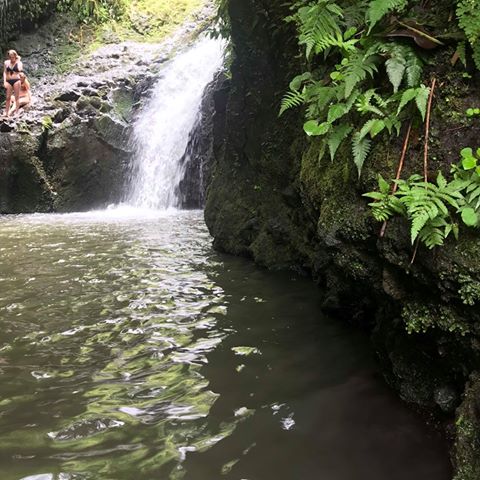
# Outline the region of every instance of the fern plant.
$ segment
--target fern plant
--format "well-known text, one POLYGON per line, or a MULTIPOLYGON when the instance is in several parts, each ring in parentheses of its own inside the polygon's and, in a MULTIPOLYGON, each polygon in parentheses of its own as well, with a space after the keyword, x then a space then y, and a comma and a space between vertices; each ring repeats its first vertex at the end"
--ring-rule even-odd
POLYGON ((464 148, 461 152, 461 161, 456 165, 452 166, 453 179, 448 182, 440 172, 437 177, 436 183, 424 181, 420 175, 413 175, 407 180, 400 180, 396 181, 398 188, 397 192, 391 192, 389 184, 379 174, 378 181, 378 191, 369 192, 363 195, 374 201, 369 204, 375 220, 383 222, 395 216, 402 216, 410 221, 410 233, 412 244, 418 239, 429 248, 442 245, 447 237, 452 233, 458 239, 460 222, 469 227, 480 227, 480 148, 474 153, 473 148, 464 148))
POLYGON ((300 44, 305 46, 307 59, 322 53, 323 59, 333 57, 338 61, 331 66, 327 76, 307 72, 294 78, 290 84, 290 91, 286 93, 281 103, 280 115, 290 108, 306 105, 306 121, 303 127, 307 135, 323 137, 323 151, 327 146, 332 162, 343 142, 350 138, 353 161, 360 175, 372 146, 372 140, 383 131, 399 133, 403 116, 403 110, 409 108, 410 102, 414 101, 423 119, 426 111, 429 89, 421 83, 422 62, 412 47, 394 42, 387 42, 375 35, 370 35, 361 30, 362 19, 367 19, 370 30, 387 14, 404 9, 407 4, 407 0, 378 0, 357 2, 356 6, 349 1, 320 0, 315 4, 296 3, 297 11, 287 19, 297 24, 300 44), (382 84, 381 77, 385 68, 391 87, 390 94, 382 84))
POLYGON ((448 183, 440 172, 437 177, 436 183, 424 181, 420 175, 413 175, 408 181, 398 181, 398 189, 396 195, 405 207, 407 217, 411 222, 411 240, 413 244, 418 237, 429 248, 443 244, 444 240, 452 231, 457 232, 457 228, 450 218, 449 207, 453 207, 454 211, 459 211, 463 200, 463 195, 455 184, 448 183))
POLYGON ((400 11, 404 10, 408 3, 408 0, 373 0, 369 5, 366 15, 366 21, 369 27, 370 32, 373 28, 384 16, 393 11, 400 11))
MULTIPOLYGON (((459 0, 457 3, 456 13, 460 27, 464 32, 466 37, 472 48, 472 57, 477 68, 480 69, 480 0, 459 0)), ((465 64, 465 44, 461 42, 457 51, 464 64, 465 64)))
POLYGON ((397 180, 398 190, 391 194, 389 185, 383 178, 379 176, 379 192, 370 192, 363 195, 375 201, 370 204, 375 219, 383 222, 394 216, 399 215, 408 219, 410 223, 410 233, 412 245, 418 239, 430 249, 443 244, 446 238, 452 233, 458 238, 458 226, 452 219, 452 209, 456 212, 460 210, 464 198, 461 191, 456 183, 448 183, 440 172, 437 177, 436 183, 425 182, 420 175, 413 175, 407 180, 397 180))

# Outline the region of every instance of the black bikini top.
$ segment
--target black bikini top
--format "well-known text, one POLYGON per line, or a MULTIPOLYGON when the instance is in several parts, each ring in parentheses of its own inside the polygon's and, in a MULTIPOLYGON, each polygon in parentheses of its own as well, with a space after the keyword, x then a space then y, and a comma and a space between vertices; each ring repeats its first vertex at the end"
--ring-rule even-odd
POLYGON ((9 66, 6 67, 6 71, 10 73, 14 73, 14 72, 18 73, 20 71, 16 62, 15 65, 13 67, 9 66))

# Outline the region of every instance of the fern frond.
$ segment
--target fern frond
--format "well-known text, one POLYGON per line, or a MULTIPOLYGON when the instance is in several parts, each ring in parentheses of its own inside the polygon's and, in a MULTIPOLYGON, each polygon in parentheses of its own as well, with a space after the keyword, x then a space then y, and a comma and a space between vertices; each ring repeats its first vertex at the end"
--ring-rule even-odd
POLYGON ((423 68, 422 67, 422 62, 414 50, 410 46, 392 42, 388 43, 384 42, 377 42, 370 48, 370 52, 375 52, 388 55, 388 58, 385 63, 386 68, 389 79, 394 88, 394 92, 398 91, 406 73, 407 82, 408 86, 415 87, 419 85, 423 68))
POLYGON ((357 168, 359 177, 360 177, 363 165, 370 151, 371 147, 371 142, 369 139, 360 137, 360 132, 358 132, 353 135, 352 140, 352 146, 353 160, 357 168))
POLYGON ((305 102, 310 104, 315 105, 315 110, 317 111, 317 115, 311 115, 312 117, 317 116, 324 110, 337 95, 337 87, 324 86, 318 82, 310 85, 306 87, 305 92, 305 102))
POLYGON ((340 145, 351 132, 353 129, 350 125, 346 124, 341 124, 332 128, 330 131, 327 142, 328 144, 331 160, 333 161, 336 153, 340 145))
POLYGON ((418 236, 421 241, 430 249, 434 248, 435 246, 439 246, 443 245, 446 237, 446 229, 447 225, 444 220, 441 225, 437 225, 438 222, 429 222, 423 227, 418 236))
POLYGON ((426 209, 422 209, 417 211, 416 211, 412 219, 411 228, 411 243, 413 244, 418 236, 423 227, 426 225, 430 217, 426 209))
POLYGON ((358 83, 366 79, 367 76, 373 77, 374 73, 378 72, 377 61, 376 55, 366 55, 360 51, 359 51, 352 55, 351 55, 342 67, 342 74, 344 78, 345 90, 345 98, 348 98, 358 83))
POLYGON ((395 93, 397 92, 403 79, 406 69, 406 62, 405 58, 399 57, 392 57, 387 60, 385 64, 388 77, 393 87, 395 93))
POLYGON ((460 0, 457 4, 456 12, 459 23, 459 25, 465 33, 468 40, 473 46, 480 37, 480 0, 460 0))
POLYGON ((480 41, 478 41, 473 45, 472 46, 472 57, 476 66, 479 71, 480 69, 480 41))
POLYGON ((411 47, 407 46, 403 46, 405 50, 406 68, 407 83, 409 87, 417 87, 420 85, 423 69, 423 63, 421 59, 411 47))
POLYGON ((369 113, 373 113, 379 116, 384 116, 383 111, 373 104, 371 100, 375 100, 379 106, 386 106, 386 104, 380 96, 376 94, 375 89, 369 89, 363 94, 358 96, 358 99, 355 104, 356 109, 358 113, 364 114, 369 113))
POLYGON ((320 0, 317 4, 303 7, 299 9, 295 17, 299 30, 299 45, 305 45, 307 59, 311 56, 312 50, 318 53, 325 50, 331 42, 342 38, 341 28, 343 13, 339 5, 329 0, 320 0))
POLYGON ((370 4, 366 14, 366 21, 369 26, 369 33, 375 25, 386 15, 394 11, 402 11, 408 5, 408 0, 372 0, 370 4))
POLYGON ((378 180, 379 191, 369 192, 362 195, 375 201, 368 204, 372 209, 372 214, 375 219, 382 222, 387 220, 393 216, 396 215, 406 216, 406 210, 398 198, 392 193, 390 193, 390 186, 388 182, 384 180, 382 176, 379 173, 378 180))
POLYGON ((428 87, 422 84, 417 90, 417 94, 415 98, 416 105, 422 116, 423 121, 425 121, 428 100, 430 93, 430 87, 428 87))
POLYGON ((302 105, 305 101, 305 91, 288 91, 284 96, 281 102, 281 106, 280 110, 279 115, 280 116, 288 109, 302 105))

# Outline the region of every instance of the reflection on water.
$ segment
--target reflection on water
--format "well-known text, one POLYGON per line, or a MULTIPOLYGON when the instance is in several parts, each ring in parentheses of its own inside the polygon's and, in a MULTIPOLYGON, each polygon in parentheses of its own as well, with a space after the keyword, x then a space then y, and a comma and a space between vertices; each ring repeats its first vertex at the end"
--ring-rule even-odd
POLYGON ((278 480, 309 479, 342 480, 448 480, 447 454, 441 442, 383 386, 376 374, 363 337, 319 314, 317 288, 306 280, 260 271, 248 262, 214 253, 200 212, 140 213, 134 210, 129 212, 48 216, 0 217, 0 466, 1 480, 52 480, 213 479, 278 480))

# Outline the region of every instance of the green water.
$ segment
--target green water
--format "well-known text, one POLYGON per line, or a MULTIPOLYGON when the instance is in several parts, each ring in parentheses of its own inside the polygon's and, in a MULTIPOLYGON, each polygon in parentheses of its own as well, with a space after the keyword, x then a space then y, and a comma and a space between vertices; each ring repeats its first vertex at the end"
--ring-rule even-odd
POLYGON ((145 216, 135 212, 55 216, 41 215, 0 218, 0 480, 90 480, 226 479, 247 480, 446 480, 450 477, 446 445, 386 389, 369 354, 367 340, 359 333, 319 313, 320 294, 310 281, 287 274, 273 274, 256 268, 248 261, 215 254, 200 212, 175 212, 145 216))

